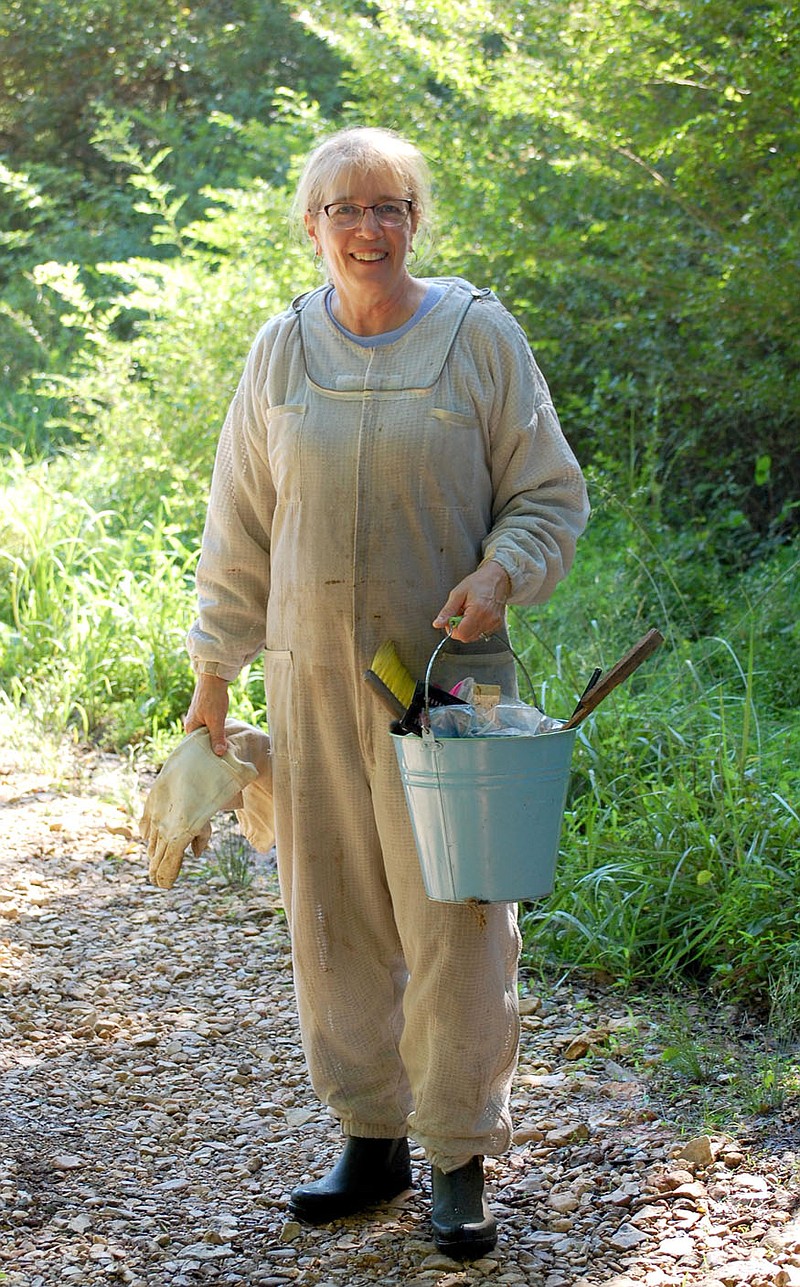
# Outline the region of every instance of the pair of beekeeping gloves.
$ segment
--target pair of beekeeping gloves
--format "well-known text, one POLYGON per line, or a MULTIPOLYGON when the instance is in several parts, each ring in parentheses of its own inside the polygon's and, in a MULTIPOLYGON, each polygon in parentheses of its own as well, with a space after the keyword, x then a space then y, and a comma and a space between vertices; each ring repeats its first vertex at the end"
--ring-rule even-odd
POLYGON ((272 782, 269 736, 244 722, 229 719, 224 726, 228 746, 224 756, 216 756, 211 748, 208 729, 201 728, 188 735, 168 757, 147 797, 139 830, 147 845, 150 881, 161 888, 170 889, 178 877, 186 850, 190 847, 197 857, 208 845, 211 834, 211 818, 220 810, 233 809, 247 840, 263 853, 274 844, 272 782))

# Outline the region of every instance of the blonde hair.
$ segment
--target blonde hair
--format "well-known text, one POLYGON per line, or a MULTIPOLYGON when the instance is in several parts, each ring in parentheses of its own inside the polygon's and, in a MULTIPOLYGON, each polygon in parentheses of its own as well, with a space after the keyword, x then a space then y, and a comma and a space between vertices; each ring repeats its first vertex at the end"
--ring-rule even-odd
POLYGON ((293 223, 302 229, 304 215, 308 212, 316 214, 335 189, 335 185, 348 177, 382 169, 392 173, 400 189, 396 195, 406 197, 412 201, 418 229, 429 231, 431 215, 430 178, 427 163, 419 149, 391 130, 374 127, 355 127, 340 131, 318 145, 309 155, 300 176, 292 205, 293 223))

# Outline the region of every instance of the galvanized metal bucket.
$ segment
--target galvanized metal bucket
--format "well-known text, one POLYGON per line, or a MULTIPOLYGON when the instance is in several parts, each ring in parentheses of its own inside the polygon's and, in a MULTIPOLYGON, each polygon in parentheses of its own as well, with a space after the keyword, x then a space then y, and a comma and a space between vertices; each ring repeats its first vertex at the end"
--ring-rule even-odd
MULTIPOLYGON (((553 887, 576 728, 528 736, 437 738, 424 726, 421 736, 392 734, 427 895, 436 901, 455 902, 474 900, 489 902, 534 900, 550 893, 553 887)), ((425 677, 428 684, 432 665, 445 640, 435 649, 425 677)))

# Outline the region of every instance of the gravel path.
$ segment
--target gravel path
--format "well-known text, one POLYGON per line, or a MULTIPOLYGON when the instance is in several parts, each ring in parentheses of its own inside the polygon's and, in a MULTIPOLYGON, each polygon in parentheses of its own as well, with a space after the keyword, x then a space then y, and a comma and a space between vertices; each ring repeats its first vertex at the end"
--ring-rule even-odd
MULTIPOLYGON (((135 833, 144 781, 114 757, 60 754, 26 759, 6 748, 0 755, 3 843, 0 858, 0 1281, 15 1287, 48 1287, 52 1284, 308 1284, 349 1287, 378 1283, 444 1287, 483 1282, 559 1287, 718 1287, 800 1287, 800 1156, 790 1100, 779 1117, 748 1118, 726 1134, 704 1135, 693 1086, 665 1079, 661 1057, 666 1009, 591 986, 538 987, 523 996, 523 1046, 514 1097, 516 1137, 511 1153, 487 1164, 491 1199, 502 1229, 496 1253, 468 1266, 437 1254, 428 1227, 429 1181, 425 1162, 415 1153, 415 1189, 374 1213, 317 1230, 299 1226, 288 1215, 287 1194, 292 1185, 328 1167, 341 1143, 309 1089, 297 1039, 287 934, 269 858, 255 856, 256 878, 245 891, 234 892, 200 860, 193 860, 171 892, 145 884, 143 848, 135 833)), ((697 1009, 697 1024, 707 1029, 733 1019, 697 1009)), ((746 1053, 754 1036, 739 1026, 738 1039, 746 1053)))

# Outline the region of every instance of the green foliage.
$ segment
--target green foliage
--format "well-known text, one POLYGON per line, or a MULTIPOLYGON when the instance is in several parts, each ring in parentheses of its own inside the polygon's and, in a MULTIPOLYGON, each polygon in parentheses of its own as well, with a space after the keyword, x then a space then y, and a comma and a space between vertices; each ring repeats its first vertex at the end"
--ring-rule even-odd
MULTIPOLYGON (((233 3, 111 5, 105 0, 72 0, 64 5, 42 0, 12 0, 0 13, 0 191, 0 354, 0 376, 8 388, 0 391, 0 419, 11 402, 10 422, 37 404, 26 383, 39 372, 68 373, 80 358, 79 335, 61 324, 59 302, 38 288, 33 276, 38 263, 79 264, 81 284, 92 300, 101 300, 106 284, 94 266, 145 257, 163 260, 182 248, 174 232, 203 215, 215 191, 252 182, 282 185, 296 152, 306 151, 313 138, 312 114, 301 96, 311 86, 319 102, 332 108, 338 100, 339 61, 336 54, 291 19, 284 0, 237 0, 233 3), (158 208, 158 187, 170 196, 172 237, 164 237, 164 199, 158 208)), ((31 437, 0 430, 0 436, 24 445, 31 437)), ((50 430, 41 436, 43 446, 52 442, 50 430)))
MULTIPOLYGON (((176 172, 205 184, 213 173, 218 179, 232 160, 224 135, 212 139, 204 129, 210 111, 229 112, 235 119, 269 117, 274 92, 281 86, 316 92, 329 107, 335 106, 339 63, 335 53, 296 25, 284 0, 208 0, 189 6, 178 0, 70 0, 67 4, 44 0, 8 0, 0 19, 3 59, 0 68, 0 145, 9 155, 37 163, 75 165, 90 178, 96 179, 99 159, 89 143, 98 121, 98 104, 138 118, 140 143, 164 142, 170 132, 179 137, 194 166, 181 170, 181 161, 176 158, 176 172)), ((242 176, 228 168, 225 179, 242 176)))
MULTIPOLYGON (((278 93, 280 85, 313 90, 324 107, 349 93, 336 124, 364 120, 393 125, 419 139, 434 165, 441 212, 436 268, 491 283, 526 325, 583 459, 627 451, 631 416, 655 445, 664 510, 675 522, 702 521, 722 507, 738 517, 737 552, 751 558, 797 524, 800 469, 796 430, 800 389, 797 334, 798 138, 797 13, 774 0, 738 15, 705 0, 655 10, 622 0, 600 0, 587 11, 557 0, 526 7, 448 0, 410 6, 402 0, 316 0, 292 20, 284 4, 238 0, 232 9, 145 6, 131 25, 127 9, 82 1, 63 8, 38 0, 34 6, 13 4, 4 20, 9 54, 0 93, 0 126, 7 120, 13 211, 7 231, 8 266, 28 265, 34 243, 47 258, 90 264, 152 254, 150 211, 124 184, 143 182, 142 157, 171 193, 176 227, 201 216, 208 187, 245 187, 257 176, 279 187, 314 137, 278 93), (31 99, 27 64, 34 36, 47 90, 31 99), (113 136, 122 121, 141 160, 134 174, 113 136), (61 83, 68 67, 71 86, 80 83, 80 112, 61 83)), ((32 315, 48 367, 71 347, 50 347, 53 325, 18 274, 4 325, 19 376, 41 351, 24 319, 32 315)), ((175 251, 173 242, 159 240, 158 260, 175 251)))
POLYGON ((661 518, 658 489, 649 479, 617 468, 618 493, 610 471, 590 480, 596 508, 572 572, 543 613, 515 612, 513 641, 531 673, 539 676, 539 700, 552 715, 568 715, 595 665, 607 669, 650 624, 660 626, 667 646, 599 709, 579 736, 562 840, 562 855, 555 895, 524 915, 526 949, 530 956, 584 969, 600 969, 624 982, 692 976, 734 995, 766 996, 771 974, 795 963, 800 891, 800 821, 795 804, 800 784, 799 658, 794 615, 787 607, 800 596, 800 563, 796 541, 736 578, 714 549, 713 527, 673 529, 661 518))
POLYGON ((158 725, 187 703, 193 687, 183 645, 184 624, 191 609, 193 555, 182 543, 163 512, 136 532, 124 529, 113 511, 98 512, 59 485, 58 469, 23 470, 17 457, 5 477, 0 553, 3 574, 0 578, 0 680, 13 701, 33 705, 48 724, 61 731, 71 724, 83 732, 119 745, 151 724, 158 725))
POLYGON ((662 485, 673 515, 702 515, 721 501, 738 510, 755 534, 772 537, 797 523, 800 463, 796 426, 800 401, 800 349, 798 345, 798 137, 797 12, 774 0, 736 15, 708 0, 657 7, 607 0, 578 8, 557 1, 510 7, 454 0, 410 7, 401 0, 376 0, 370 7, 317 0, 308 20, 350 58, 355 114, 400 127, 420 139, 434 163, 443 215, 439 251, 442 266, 493 285, 527 327, 583 453, 616 456, 627 447, 629 409, 647 421, 658 407, 662 485), (627 404, 618 423, 592 414, 596 382, 610 378, 625 387, 627 404))
POLYGON ((130 147, 126 154, 139 194, 139 209, 151 217, 153 239, 178 245, 182 255, 168 260, 137 258, 114 264, 98 264, 94 299, 86 289, 77 264, 40 264, 33 273, 39 290, 47 295, 61 326, 73 331, 75 350, 70 375, 54 374, 37 380, 37 392, 50 399, 55 413, 44 425, 61 440, 85 442, 93 451, 80 459, 84 493, 96 505, 123 510, 129 523, 151 514, 154 498, 167 499, 197 532, 197 507, 205 497, 218 432, 249 344, 264 318, 284 307, 305 281, 312 285, 310 256, 289 235, 285 193, 259 181, 246 190, 207 193, 211 205, 207 217, 179 230, 175 221, 179 200, 157 174, 163 155, 147 163, 130 147))
MULTIPOLYGON (((782 714, 762 704, 759 686, 761 621, 758 607, 740 615, 737 625, 748 647, 740 658, 728 639, 708 635, 688 644, 669 616, 655 615, 662 584, 671 584, 673 551, 666 546, 641 589, 651 602, 644 620, 662 625, 669 647, 599 709, 579 738, 562 840, 562 864, 556 891, 547 903, 528 910, 523 922, 528 950, 582 968, 601 969, 627 983, 640 979, 669 980, 687 973, 735 995, 766 994, 770 973, 796 966, 800 885, 800 817, 793 805, 800 783, 796 750, 800 731, 796 708, 782 714)), ((608 640, 619 638, 618 655, 633 641, 628 599, 609 599, 588 567, 582 572, 605 609, 595 627, 605 646, 593 656, 583 643, 580 670, 573 653, 568 664, 520 613, 515 632, 529 668, 547 677, 542 687, 550 713, 567 714, 594 662, 609 665, 608 640)), ((586 611, 588 590, 579 573, 564 589, 561 614, 586 611)), ((772 594, 800 592, 800 563, 779 572, 772 594)), ((611 529, 595 536, 594 553, 609 561, 611 529)), ((788 657, 786 681, 797 683, 798 662, 788 657)), ((558 621, 547 624, 561 640, 558 621)))
POLYGON ((776 550, 748 570, 737 584, 737 596, 732 596, 721 617, 721 630, 740 653, 751 647, 754 653, 753 687, 757 700, 768 708, 787 715, 800 709, 800 621, 794 608, 800 589, 800 552, 796 541, 776 550))

